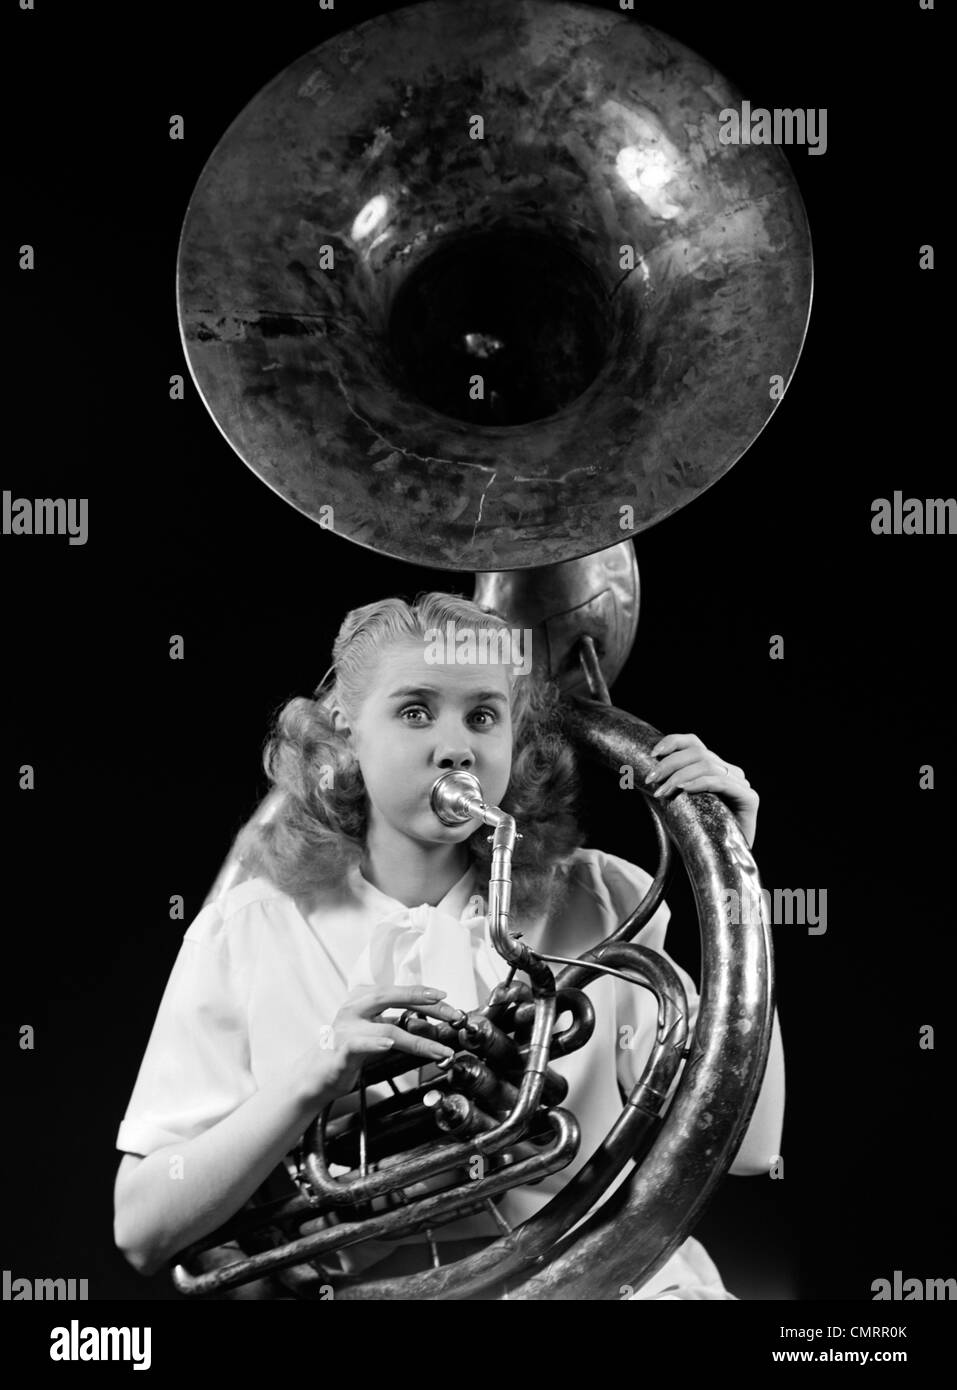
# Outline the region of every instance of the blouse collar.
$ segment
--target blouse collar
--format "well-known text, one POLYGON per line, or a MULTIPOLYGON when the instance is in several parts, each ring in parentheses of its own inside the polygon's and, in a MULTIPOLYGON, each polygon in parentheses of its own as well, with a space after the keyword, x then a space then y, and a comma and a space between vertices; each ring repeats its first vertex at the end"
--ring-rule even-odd
MULTIPOLYGON (((462 876, 435 906, 436 910, 463 920, 484 914, 486 910, 485 898, 475 891, 476 873, 474 864, 470 864, 462 876)), ((349 879, 353 890, 363 903, 378 914, 388 914, 407 906, 396 899, 382 892, 363 875, 357 863, 349 869, 349 879)))

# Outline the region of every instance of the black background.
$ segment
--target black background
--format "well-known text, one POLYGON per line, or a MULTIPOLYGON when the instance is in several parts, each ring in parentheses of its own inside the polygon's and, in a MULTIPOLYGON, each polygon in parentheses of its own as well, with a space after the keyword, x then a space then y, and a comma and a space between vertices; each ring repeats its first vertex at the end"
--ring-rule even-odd
MULTIPOLYGON (((169 895, 182 892, 192 920, 238 827, 264 791, 259 752, 274 708, 319 680, 345 609, 388 595, 441 587, 471 593, 470 577, 385 560, 321 530, 267 491, 224 442, 188 379, 186 402, 169 401, 169 375, 186 371, 175 317, 174 264, 181 219, 201 167, 231 120, 275 72, 325 38, 388 7, 340 1, 331 15, 311 3, 78 5, 38 0, 36 13, 14 14, 13 240, 36 245, 37 270, 14 273, 13 362, 2 485, 18 496, 89 497, 90 542, 4 537, 7 846, 4 1190, 17 1196, 4 1229, 2 1264, 18 1277, 88 1277, 91 1298, 173 1299, 167 1278, 139 1279, 112 1248, 113 1142, 184 925, 168 920, 169 895), (36 790, 17 790, 20 764, 36 765, 36 790), (170 633, 185 635, 186 660, 168 660, 170 633), (185 116, 186 140, 168 140, 170 114, 185 116), (19 1050, 22 1024, 36 1028, 35 1050, 19 1050)), ((719 485, 636 542, 644 596, 637 644, 613 699, 665 731, 692 731, 745 770, 762 797, 756 855, 766 886, 828 890, 828 933, 776 927, 778 997, 789 1073, 783 1180, 728 1178, 697 1232, 740 1297, 867 1300, 876 1277, 953 1275, 947 1085, 952 1070, 949 818, 953 766, 945 627, 953 601, 946 537, 873 537, 870 502, 881 495, 942 496, 953 490, 942 465, 946 382, 933 346, 941 274, 918 271, 918 246, 939 240, 944 139, 937 18, 911 1, 872 12, 825 3, 641 4, 639 16, 702 52, 757 106, 828 108, 828 152, 786 151, 808 207, 816 260, 815 304, 804 353, 786 399, 759 440, 719 485), (936 790, 918 790, 919 765, 934 765, 936 790), (768 659, 770 634, 785 636, 785 660, 768 659), (935 1026, 936 1049, 919 1050, 918 1029, 935 1026)), ((590 842, 649 864, 648 846, 616 789, 593 782, 590 842)), ((697 930, 687 889, 673 886, 671 953, 695 971, 697 930)))

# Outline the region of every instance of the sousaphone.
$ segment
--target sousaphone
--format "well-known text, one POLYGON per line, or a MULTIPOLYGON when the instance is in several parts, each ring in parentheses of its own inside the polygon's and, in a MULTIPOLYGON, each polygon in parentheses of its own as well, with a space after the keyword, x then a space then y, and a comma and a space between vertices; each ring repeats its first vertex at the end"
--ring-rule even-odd
MULTIPOLYGON (((276 76, 232 123, 203 170, 185 217, 178 264, 179 317, 191 374, 217 425, 244 462, 281 497, 337 535, 408 563, 476 573, 476 598, 518 629, 532 628, 535 670, 560 682, 566 730, 582 753, 642 783, 659 732, 611 703, 608 692, 634 642, 639 602, 633 539, 717 482, 766 426, 795 370, 811 309, 812 259, 804 205, 785 157, 771 146, 723 144, 721 112, 740 108, 741 97, 707 61, 671 38, 620 13, 542 0, 428 0, 331 37, 276 76)), ((773 1008, 771 944, 756 865, 731 814, 713 794, 680 794, 663 806, 651 802, 663 859, 647 896, 609 941, 555 976, 548 961, 525 956, 511 985, 459 1029, 453 1079, 360 1111, 362 1126, 318 1116, 295 1167, 296 1189, 252 1207, 182 1256, 173 1277, 184 1292, 216 1296, 268 1274, 302 1297, 429 1298, 611 1298, 648 1280, 692 1229, 739 1147, 765 1072, 773 1008), (396 1280, 322 1274, 319 1256, 366 1239, 428 1231, 572 1160, 578 1130, 550 1061, 588 1037, 590 1005, 581 988, 604 968, 656 992, 660 1035, 646 1072, 604 1145, 539 1214, 468 1259, 396 1280), (672 844, 692 882, 702 937, 701 1005, 693 1038, 687 1038, 680 984, 661 957, 628 943, 660 902, 672 844), (201 1252, 236 1237, 247 1253, 200 1273, 201 1252), (441 1170, 462 1182, 443 1192, 410 1196, 420 1175, 441 1170), (635 1162, 630 1179, 581 1223, 623 1166, 635 1162), (470 1186, 463 1169, 470 1154, 486 1154, 486 1174, 470 1186), (743 909, 733 932, 722 906, 733 889, 743 909), (682 1058, 686 1061, 669 1108, 662 1103, 682 1058), (408 1154, 396 1153, 396 1130, 408 1130, 408 1154), (335 1154, 350 1172, 331 1175, 335 1154)), ((458 785, 449 804, 508 835, 479 791, 458 785)), ((380 1082, 405 1065, 393 1058, 362 1077, 380 1082)), ((498 918, 504 952, 525 950, 507 931, 507 912, 498 918)), ((216 888, 243 872, 231 857, 216 888)))

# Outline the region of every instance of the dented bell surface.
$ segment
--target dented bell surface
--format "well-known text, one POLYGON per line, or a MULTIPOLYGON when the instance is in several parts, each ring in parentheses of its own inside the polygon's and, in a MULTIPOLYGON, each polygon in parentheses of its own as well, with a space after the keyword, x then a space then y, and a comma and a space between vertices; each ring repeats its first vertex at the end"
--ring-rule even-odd
POLYGON ((796 366, 809 314, 813 263, 804 206, 787 160, 774 146, 722 144, 719 113, 741 103, 737 91, 704 59, 666 35, 615 12, 532 0, 432 0, 367 22, 319 46, 277 75, 232 123, 201 174, 185 219, 177 271, 181 329, 193 377, 218 426, 241 458, 283 498, 336 533, 387 556, 457 571, 520 569, 590 555, 652 525, 693 499, 731 467, 765 426, 796 366))

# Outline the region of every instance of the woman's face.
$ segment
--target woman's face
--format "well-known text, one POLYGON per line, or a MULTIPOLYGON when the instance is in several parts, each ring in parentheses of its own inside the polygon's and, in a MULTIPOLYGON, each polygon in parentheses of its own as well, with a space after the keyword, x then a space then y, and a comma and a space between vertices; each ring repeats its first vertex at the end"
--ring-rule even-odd
POLYGON ((429 795, 436 778, 445 771, 466 770, 478 778, 487 802, 500 805, 510 779, 512 744, 510 705, 511 669, 503 663, 435 664, 426 661, 425 640, 409 638, 382 650, 373 677, 351 731, 353 749, 359 761, 368 795, 370 828, 380 819, 402 835, 419 842, 454 843, 467 839, 476 830, 476 821, 453 827, 445 827, 430 808, 429 795))

